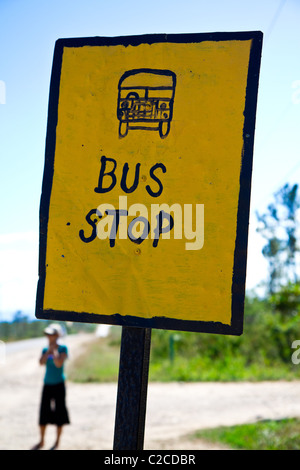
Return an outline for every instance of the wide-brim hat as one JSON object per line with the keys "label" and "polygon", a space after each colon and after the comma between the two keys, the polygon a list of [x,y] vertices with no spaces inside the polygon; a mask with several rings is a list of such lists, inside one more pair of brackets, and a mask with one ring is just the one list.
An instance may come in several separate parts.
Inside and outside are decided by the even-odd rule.
{"label": "wide-brim hat", "polygon": [[48,325],[44,330],[44,334],[49,335],[57,335],[60,337],[62,337],[64,332],[63,331],[62,327],[58,324],[53,323],[53,324]]}

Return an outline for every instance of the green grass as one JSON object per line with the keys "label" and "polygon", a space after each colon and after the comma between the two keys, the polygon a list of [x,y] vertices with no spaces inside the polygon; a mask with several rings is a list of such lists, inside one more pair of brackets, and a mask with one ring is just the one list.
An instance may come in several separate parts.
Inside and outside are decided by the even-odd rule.
{"label": "green grass", "polygon": [[284,419],[282,420],[267,420],[255,423],[240,425],[229,427],[222,427],[199,431],[192,436],[214,442],[218,442],[237,450],[300,450],[300,419]]}
{"label": "green grass", "polygon": [[[231,356],[222,358],[213,358],[199,354],[191,358],[177,352],[172,362],[168,357],[151,354],[149,373],[149,381],[158,381],[162,382],[179,381],[195,382],[200,381],[239,381],[284,380],[293,380],[300,377],[300,366],[276,362],[256,362],[249,364],[242,355]],[[120,346],[120,331],[116,330],[108,337],[96,339],[88,345],[82,355],[68,366],[68,378],[75,382],[106,382],[117,381],[118,377]]]}
{"label": "green grass", "polygon": [[289,367],[279,363],[268,364],[266,363],[255,363],[248,365],[242,356],[237,356],[221,360],[213,360],[207,357],[197,357],[193,358],[177,357],[172,364],[167,358],[160,361],[151,361],[149,375],[149,380],[154,381],[216,381],[228,382],[229,381],[252,381],[275,380],[293,380],[299,377],[300,369]]}
{"label": "green grass", "polygon": [[119,356],[120,351],[119,344],[110,338],[99,338],[90,343],[87,347],[84,353],[77,358],[70,364],[68,365],[67,374],[68,379],[74,382],[86,383],[93,382],[114,382],[118,380]]}

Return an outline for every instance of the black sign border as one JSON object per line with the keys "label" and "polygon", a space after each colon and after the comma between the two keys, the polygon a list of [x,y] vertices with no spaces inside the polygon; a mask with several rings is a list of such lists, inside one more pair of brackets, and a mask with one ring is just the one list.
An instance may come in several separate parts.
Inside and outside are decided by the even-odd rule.
{"label": "black sign border", "polygon": [[[40,319],[62,321],[71,321],[87,323],[99,323],[123,326],[200,332],[231,335],[241,335],[243,331],[244,306],[247,258],[248,232],[253,154],[258,87],[263,35],[260,31],[242,32],[204,33],[174,34],[156,34],[131,36],[74,38],[58,39],[55,45],[50,86],[45,153],[45,159],[40,208],[39,276],[37,288],[36,309],[36,318]],[[252,40],[247,81],[244,118],[242,161],[240,176],[240,187],[238,207],[236,237],[232,283],[231,325],[225,324],[219,322],[182,320],[165,317],[142,318],[129,315],[104,315],[70,311],[44,310],[43,305],[46,271],[46,256],[48,223],[50,200],[53,180],[59,93],[60,78],[63,52],[65,47],[101,46],[112,46],[116,45],[135,46],[142,44],[167,43],[197,43],[205,41],[227,41],[230,40]]]}

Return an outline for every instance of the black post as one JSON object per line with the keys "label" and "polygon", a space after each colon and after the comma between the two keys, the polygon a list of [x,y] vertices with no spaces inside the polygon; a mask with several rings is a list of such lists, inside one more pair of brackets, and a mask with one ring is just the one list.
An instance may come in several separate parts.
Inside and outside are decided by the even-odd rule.
{"label": "black post", "polygon": [[117,402],[115,423],[114,446],[114,450],[143,450],[146,409],[150,350],[151,336],[151,328],[122,327],[122,335],[120,355]]}

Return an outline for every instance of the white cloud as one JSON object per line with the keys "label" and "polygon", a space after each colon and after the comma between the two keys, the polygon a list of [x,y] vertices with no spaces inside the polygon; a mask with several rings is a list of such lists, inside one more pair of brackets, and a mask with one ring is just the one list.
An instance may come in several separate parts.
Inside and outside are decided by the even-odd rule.
{"label": "white cloud", "polygon": [[37,232],[33,231],[28,231],[26,232],[16,232],[4,234],[0,234],[0,250],[2,250],[5,246],[13,244],[17,242],[26,243],[37,243],[39,238],[39,234]]}
{"label": "white cloud", "polygon": [[2,234],[0,236],[0,318],[6,318],[19,309],[27,313],[34,313],[36,289],[38,276],[38,233],[34,232],[14,232],[16,233]]}
{"label": "white cloud", "polygon": [[250,222],[249,229],[248,247],[247,260],[247,267],[246,288],[250,290],[257,288],[260,284],[268,279],[268,264],[266,260],[262,254],[262,249],[265,243],[264,239],[256,232],[256,225]]}

